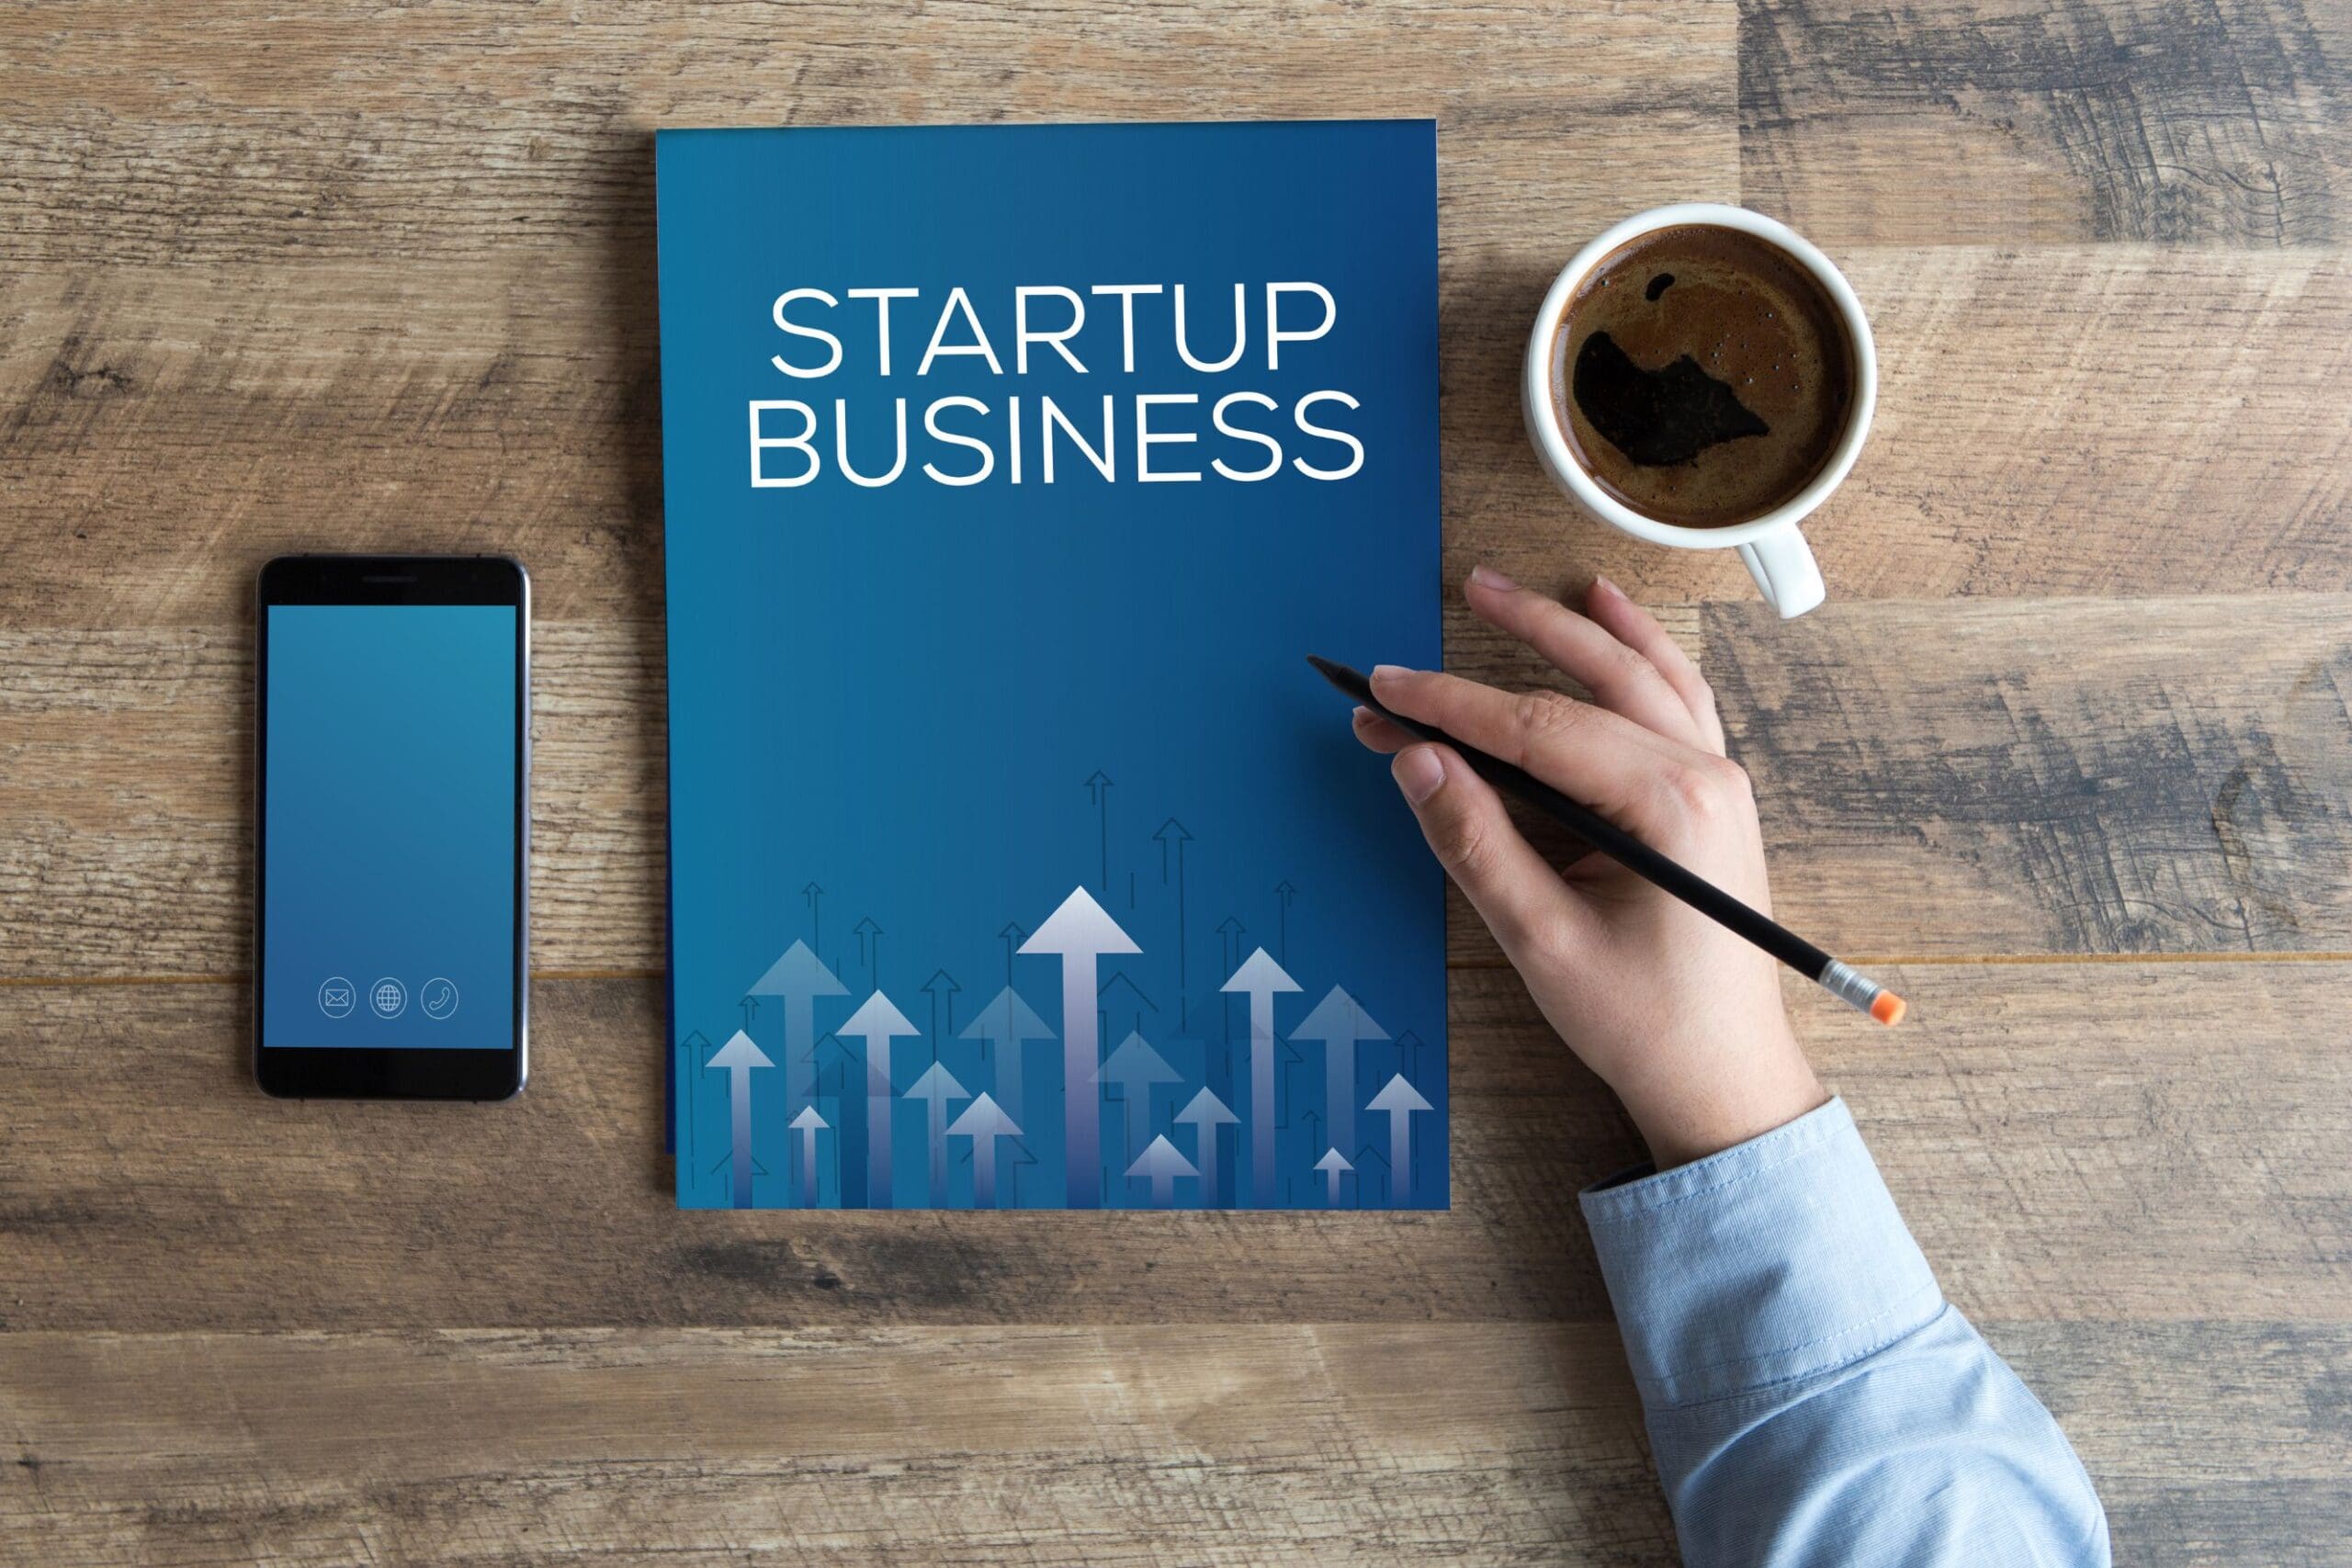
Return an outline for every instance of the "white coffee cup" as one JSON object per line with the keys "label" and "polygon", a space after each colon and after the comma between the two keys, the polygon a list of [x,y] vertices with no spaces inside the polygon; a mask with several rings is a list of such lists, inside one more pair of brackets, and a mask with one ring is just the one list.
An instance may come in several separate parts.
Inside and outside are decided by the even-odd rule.
{"label": "white coffee cup", "polygon": [[[1537,315],[1527,351],[1522,387],[1525,421],[1538,454],[1554,481],[1587,512],[1623,532],[1657,544],[1685,549],[1737,548],[1768,602],[1786,619],[1818,606],[1826,594],[1819,569],[1799,526],[1846,479],[1863,445],[1874,412],[1877,373],[1872,334],[1860,304],[1848,280],[1819,250],[1782,223],[1739,207],[1688,202],[1658,208],[1624,219],[1592,240],[1557,275]],[[1852,348],[1854,389],[1846,427],[1824,468],[1792,498],[1753,520],[1722,527],[1690,527],[1655,520],[1607,492],[1574,457],[1551,388],[1555,341],[1569,300],[1593,267],[1627,243],[1649,232],[1682,225],[1710,225],[1758,235],[1787,254],[1817,280],[1845,324]]]}

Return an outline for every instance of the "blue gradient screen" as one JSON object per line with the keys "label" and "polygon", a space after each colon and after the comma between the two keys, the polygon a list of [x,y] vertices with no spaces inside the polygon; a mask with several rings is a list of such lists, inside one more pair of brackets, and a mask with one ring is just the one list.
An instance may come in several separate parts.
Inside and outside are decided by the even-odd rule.
{"label": "blue gradient screen", "polygon": [[269,605],[265,780],[263,1044],[266,1047],[511,1049],[514,1040],[517,609],[481,605]]}

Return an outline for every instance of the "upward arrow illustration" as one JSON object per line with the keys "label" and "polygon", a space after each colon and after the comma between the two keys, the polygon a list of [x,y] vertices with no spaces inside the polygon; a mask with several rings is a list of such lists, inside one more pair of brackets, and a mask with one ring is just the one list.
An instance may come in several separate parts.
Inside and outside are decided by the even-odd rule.
{"label": "upward arrow illustration", "polygon": [[954,998],[963,987],[943,968],[935,971],[921,988],[931,998],[932,1023],[931,1037],[935,1054],[941,1036],[941,1010],[944,997],[946,1015],[945,1028],[952,1032],[954,1027]]}
{"label": "upward arrow illustration", "polygon": [[1202,1179],[1202,1207],[1216,1208],[1220,1201],[1218,1179],[1220,1127],[1237,1123],[1238,1119],[1210,1089],[1204,1088],[1176,1115],[1175,1122],[1195,1126],[1196,1157]]}
{"label": "upward arrow illustration", "polygon": [[994,1097],[1008,1115],[1017,1118],[1023,1114],[1023,1058],[1027,1041],[1054,1039],[1052,1032],[1009,984],[962,1032],[960,1038],[983,1040],[993,1053]]}
{"label": "upward arrow illustration", "polygon": [[1076,888],[1019,950],[1024,954],[1053,953],[1062,957],[1062,1013],[1068,1207],[1079,1209],[1100,1208],[1102,1196],[1099,1137],[1099,1096],[1092,1088],[1100,1059],[1096,1013],[1098,958],[1106,953],[1136,954],[1141,950],[1082,887]]}
{"label": "upward arrow illustration", "polygon": [[1408,1029],[1398,1033],[1396,1040],[1404,1070],[1419,1074],[1420,1067],[1419,1057],[1426,1043],[1413,1031]]}
{"label": "upward arrow illustration", "polygon": [[1330,1147],[1314,1168],[1323,1177],[1324,1193],[1327,1207],[1337,1207],[1340,1179],[1341,1174],[1355,1168],[1336,1147]]}
{"label": "upward arrow illustration", "polygon": [[847,995],[846,988],[807,944],[797,940],[751,988],[751,994],[782,996],[786,1012],[785,1063],[787,1107],[796,1110],[813,1097],[814,1064],[810,1054],[814,1044],[813,998]]}
{"label": "upward arrow illustration", "polygon": [[1149,1179],[1152,1206],[1166,1208],[1172,1201],[1174,1179],[1197,1175],[1196,1168],[1163,1136],[1157,1136],[1125,1173],[1129,1179],[1145,1178]]}
{"label": "upward arrow illustration", "polygon": [[948,1072],[944,1064],[934,1061],[907,1092],[905,1098],[926,1101],[927,1107],[931,1207],[945,1208],[947,1201],[945,1144],[947,1100],[971,1100],[971,1094]]}
{"label": "upward arrow illustration", "polygon": [[1125,1137],[1114,1163],[1125,1164],[1141,1151],[1143,1135],[1148,1131],[1151,1088],[1156,1084],[1182,1082],[1181,1077],[1138,1032],[1129,1032],[1099,1071],[1101,1080],[1118,1086],[1123,1096]]}
{"label": "upward arrow illustration", "polygon": [[948,1134],[970,1137],[974,1172],[974,1206],[979,1208],[995,1207],[996,1168],[999,1137],[1018,1137],[1022,1131],[985,1091],[978,1095],[947,1130]]}
{"label": "upward arrow illustration", "polygon": [[1334,986],[1304,1021],[1293,1028],[1291,1040],[1320,1041],[1324,1047],[1327,1119],[1324,1135],[1334,1146],[1353,1141],[1356,1131],[1356,1049],[1358,1043],[1385,1041],[1390,1037],[1343,988]]}
{"label": "upward arrow illustration", "polygon": [[838,1035],[865,1038],[866,1066],[866,1137],[865,1206],[885,1210],[893,1206],[891,1130],[893,1089],[890,1065],[891,1042],[894,1037],[917,1035],[920,1032],[878,989],[834,1032]]}
{"label": "upward arrow illustration", "polygon": [[1086,780],[1091,803],[1097,806],[1100,825],[1101,858],[1100,885],[1106,897],[1109,892],[1107,852],[1107,831],[1108,795],[1114,783],[1105,773],[1098,770]]}
{"label": "upward arrow illustration", "polygon": [[799,1197],[803,1207],[817,1208],[819,1201],[816,1159],[816,1134],[830,1125],[812,1105],[804,1108],[789,1125],[793,1132],[799,1134]]}
{"label": "upward arrow illustration", "polygon": [[1113,971],[1109,978],[1103,982],[1098,997],[1098,1010],[1107,1021],[1113,1015],[1114,1008],[1129,1011],[1131,1018],[1131,1032],[1140,1031],[1143,1011],[1159,1012],[1158,1005],[1121,969]]}
{"label": "upward arrow illustration", "polygon": [[1186,901],[1183,846],[1194,837],[1175,818],[1170,816],[1152,836],[1161,845],[1163,853],[1163,886],[1170,881],[1171,858],[1176,896],[1176,922],[1180,1028],[1189,1028],[1189,1020],[1184,1016],[1189,987]]}
{"label": "upward arrow illustration", "polygon": [[1228,914],[1214,930],[1222,938],[1221,946],[1222,962],[1229,967],[1235,961],[1240,937],[1246,932],[1246,927],[1234,916]]}
{"label": "upward arrow illustration", "polygon": [[869,970],[869,985],[878,985],[878,961],[879,937],[884,931],[869,915],[861,919],[853,929],[859,941],[860,961],[867,964]]}
{"label": "upward arrow illustration", "polygon": [[684,1086],[685,1078],[684,1065],[704,1059],[703,1054],[711,1050],[711,1043],[699,1030],[690,1032],[677,1043],[681,1062],[671,1088],[680,1119],[684,1122],[685,1151],[689,1168],[699,1168],[695,1142],[695,1119],[692,1112],[692,1103]]}
{"label": "upward arrow illustration", "polygon": [[731,1201],[735,1208],[752,1207],[752,1091],[750,1078],[752,1071],[775,1066],[746,1032],[738,1030],[706,1065],[728,1070],[729,1079]]}
{"label": "upward arrow illustration", "polygon": [[[820,1100],[828,1096],[845,1097],[848,1091],[848,1069],[855,1059],[855,1055],[835,1032],[829,1031],[820,1035],[814,1053],[818,1060],[815,1086]],[[824,1076],[829,1070],[834,1075],[830,1081]]]}
{"label": "upward arrow illustration", "polygon": [[1224,984],[1221,990],[1249,995],[1250,1023],[1250,1101],[1251,1182],[1255,1207],[1277,1207],[1278,1196],[1274,1159],[1275,1130],[1273,995],[1283,992],[1296,993],[1301,987],[1260,946]]}
{"label": "upward arrow illustration", "polygon": [[1390,1122],[1390,1145],[1388,1162],[1395,1190],[1409,1193],[1414,1186],[1410,1160],[1410,1114],[1432,1111],[1432,1105],[1400,1075],[1394,1076],[1364,1109],[1387,1112]]}

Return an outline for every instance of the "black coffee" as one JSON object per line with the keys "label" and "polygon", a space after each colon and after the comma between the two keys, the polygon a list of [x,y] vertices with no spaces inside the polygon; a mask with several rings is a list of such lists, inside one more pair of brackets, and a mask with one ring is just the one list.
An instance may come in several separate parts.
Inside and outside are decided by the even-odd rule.
{"label": "black coffee", "polygon": [[1740,230],[1687,224],[1645,234],[1613,252],[1586,277],[1568,303],[1554,343],[1551,389],[1575,457],[1606,491],[1648,517],[1686,526],[1725,526],[1758,517],[1793,497],[1824,468],[1848,425],[1854,392],[1854,356],[1841,316],[1814,276],[1774,244]]}

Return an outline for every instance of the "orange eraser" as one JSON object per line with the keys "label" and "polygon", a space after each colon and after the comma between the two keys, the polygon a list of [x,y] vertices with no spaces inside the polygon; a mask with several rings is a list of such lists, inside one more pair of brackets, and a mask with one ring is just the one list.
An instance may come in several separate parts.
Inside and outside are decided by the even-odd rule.
{"label": "orange eraser", "polygon": [[1884,1025],[1892,1026],[1900,1022],[1906,1014],[1907,1005],[1902,998],[1890,991],[1881,991],[1871,1006],[1871,1016],[1877,1021]]}

